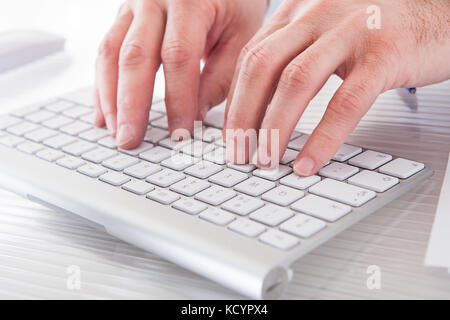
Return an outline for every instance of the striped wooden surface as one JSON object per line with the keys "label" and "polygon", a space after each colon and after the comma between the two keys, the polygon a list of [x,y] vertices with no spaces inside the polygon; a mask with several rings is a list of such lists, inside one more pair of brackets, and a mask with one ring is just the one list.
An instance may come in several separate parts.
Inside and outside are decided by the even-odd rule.
{"label": "striped wooden surface", "polygon": [[[293,265],[294,276],[284,298],[289,299],[377,299],[450,298],[450,276],[446,270],[424,267],[423,263],[450,147],[450,82],[418,89],[419,108],[415,111],[405,105],[396,90],[381,96],[348,141],[408,158],[429,163],[436,171],[432,178],[339,235],[303,258]],[[78,217],[56,212],[0,189],[0,298],[42,298],[75,299],[88,298],[101,299],[132,298],[141,299],[190,298],[195,299],[242,298],[229,290],[142,250],[136,248],[90,226]],[[338,81],[333,78],[312,103],[298,125],[301,130],[308,132],[313,129],[324,110]],[[366,272],[368,265],[378,265],[381,271],[381,290],[369,290],[366,285],[368,276]],[[67,268],[72,265],[81,267],[81,290],[67,290]]]}

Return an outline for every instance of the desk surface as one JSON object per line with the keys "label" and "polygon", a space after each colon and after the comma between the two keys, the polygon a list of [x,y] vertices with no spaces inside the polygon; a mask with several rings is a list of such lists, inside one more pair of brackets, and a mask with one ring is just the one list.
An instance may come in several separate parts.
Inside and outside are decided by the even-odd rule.
{"label": "desk surface", "polygon": [[[436,170],[432,178],[321,246],[294,264],[294,276],[284,298],[288,299],[319,298],[357,299],[366,298],[384,299],[403,298],[450,298],[450,276],[446,270],[424,267],[423,263],[450,147],[450,82],[418,89],[419,109],[409,108],[396,90],[382,95],[357,128],[349,141],[358,144],[427,163]],[[56,298],[60,299],[103,298],[134,298],[138,299],[189,298],[242,298],[233,292],[164,260],[150,253],[136,248],[93,228],[80,218],[53,211],[0,189],[0,298]],[[52,75],[43,75],[22,82],[27,73],[0,76],[1,112],[27,102],[57,94],[87,83],[92,77],[87,73],[95,55],[84,56],[75,50],[77,42],[69,40],[70,66],[56,69]],[[301,130],[308,132],[313,129],[338,83],[338,79],[332,79],[312,103],[298,125]],[[67,290],[67,268],[72,265],[81,267],[81,290]],[[381,271],[381,290],[369,290],[366,285],[369,265],[378,265]],[[50,0],[42,3],[58,3]],[[104,31],[96,31],[97,37]]]}

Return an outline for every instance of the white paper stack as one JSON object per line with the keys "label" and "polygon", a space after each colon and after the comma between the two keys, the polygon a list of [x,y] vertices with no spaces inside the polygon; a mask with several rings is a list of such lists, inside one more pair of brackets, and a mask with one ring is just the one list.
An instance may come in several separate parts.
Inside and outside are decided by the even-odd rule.
{"label": "white paper stack", "polygon": [[427,266],[442,267],[447,268],[450,274],[450,153],[447,166],[447,170],[444,179],[441,191],[437,210],[429,243],[425,263]]}

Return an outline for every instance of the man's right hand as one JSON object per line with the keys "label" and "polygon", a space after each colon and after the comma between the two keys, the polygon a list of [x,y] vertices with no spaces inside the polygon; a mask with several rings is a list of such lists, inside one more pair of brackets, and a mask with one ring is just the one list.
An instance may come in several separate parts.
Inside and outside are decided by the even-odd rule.
{"label": "man's right hand", "polygon": [[[106,125],[111,134],[117,137],[117,143],[119,147],[128,149],[136,147],[140,144],[145,134],[152,99],[155,75],[162,62],[164,70],[166,85],[166,101],[169,126],[171,132],[177,129],[193,130],[193,122],[197,119],[202,120],[209,109],[226,99],[232,79],[237,59],[242,48],[260,27],[267,7],[267,1],[253,0],[128,0],[121,8],[115,22],[105,37],[100,47],[96,65],[96,87],[94,101],[97,108],[95,123],[98,126]],[[200,70],[200,61],[203,57],[205,64],[203,71]]]}

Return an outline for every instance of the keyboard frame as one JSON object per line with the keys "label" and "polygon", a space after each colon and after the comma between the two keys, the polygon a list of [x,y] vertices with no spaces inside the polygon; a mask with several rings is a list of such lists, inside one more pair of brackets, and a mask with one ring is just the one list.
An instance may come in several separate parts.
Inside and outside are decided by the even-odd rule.
{"label": "keyboard frame", "polygon": [[[325,229],[308,239],[300,239],[300,244],[287,251],[280,250],[256,240],[231,231],[222,226],[217,226],[196,216],[192,216],[157,202],[81,174],[12,148],[0,145],[0,186],[51,208],[78,215],[92,222],[98,227],[112,235],[143,249],[153,252],[168,260],[236,291],[245,296],[257,299],[272,299],[280,297],[285,290],[292,275],[290,265],[303,256],[341,232],[403,194],[433,175],[433,171],[426,163],[424,169],[407,179],[399,179],[400,183],[382,193],[361,207],[352,207],[352,212],[333,223],[328,223]],[[308,191],[304,189],[306,197]]]}

